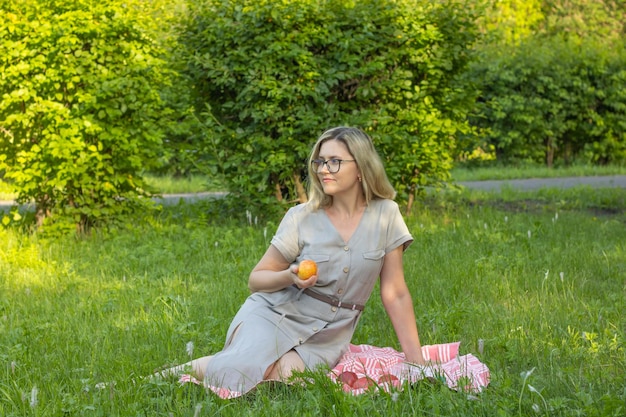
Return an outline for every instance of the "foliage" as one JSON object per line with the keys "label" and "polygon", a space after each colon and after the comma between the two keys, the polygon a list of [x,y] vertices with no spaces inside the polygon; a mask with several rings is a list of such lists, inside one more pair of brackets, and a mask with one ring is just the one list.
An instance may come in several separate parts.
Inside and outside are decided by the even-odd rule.
{"label": "foliage", "polygon": [[202,152],[202,127],[195,114],[192,100],[194,86],[184,74],[185,61],[184,48],[179,43],[179,35],[184,29],[184,24],[188,15],[187,0],[119,0],[120,5],[151,38],[155,39],[162,49],[161,56],[175,73],[175,79],[169,84],[161,85],[161,96],[165,103],[176,112],[176,119],[166,125],[165,137],[158,166],[149,168],[151,172],[161,175],[171,175],[182,178],[211,172],[205,166],[215,163],[206,157],[206,152]]}
{"label": "foliage", "polygon": [[322,131],[334,125],[356,125],[371,133],[403,198],[417,185],[423,185],[447,178],[456,132],[466,128],[464,121],[466,92],[452,82],[468,60],[468,47],[476,37],[470,10],[458,1],[427,2],[414,0],[388,1],[301,0],[285,2],[240,0],[236,1],[206,0],[190,5],[191,21],[180,42],[188,48],[188,71],[197,92],[198,107],[207,130],[201,153],[207,153],[217,162],[213,169],[225,176],[231,192],[239,194],[242,203],[248,206],[262,202],[304,200],[304,165],[311,146]]}
{"label": "foliage", "polygon": [[[626,244],[624,237],[624,190],[583,190],[547,190],[537,193],[486,194],[480,193],[447,194],[423,200],[406,222],[416,240],[403,257],[408,285],[413,295],[422,344],[460,341],[462,353],[473,353],[491,368],[491,385],[480,395],[459,394],[437,385],[420,384],[389,395],[380,393],[355,397],[345,393],[320,372],[312,373],[306,387],[263,386],[245,398],[224,402],[197,386],[178,384],[177,380],[153,381],[140,378],[165,365],[189,361],[187,343],[194,342],[193,357],[216,352],[223,344],[228,324],[247,295],[247,276],[267,247],[278,221],[256,224],[207,215],[204,206],[180,206],[167,209],[152,218],[150,224],[99,231],[84,239],[46,240],[12,230],[0,230],[0,413],[5,417],[89,415],[100,416],[285,416],[440,415],[465,417],[522,415],[589,416],[623,416],[625,403],[626,339],[623,330],[626,323]],[[357,328],[353,342],[399,347],[378,295],[374,293]]]}
{"label": "foliage", "polygon": [[579,39],[596,38],[607,43],[623,37],[626,33],[626,3],[622,0],[542,0],[542,8],[546,18],[538,28],[538,34],[548,37],[557,36],[564,36],[568,38]]}
{"label": "foliage", "polygon": [[0,168],[17,189],[19,202],[35,201],[39,226],[46,217],[59,224],[75,224],[80,231],[105,221],[110,222],[140,206],[146,206],[149,194],[139,173],[157,163],[163,139],[164,125],[172,114],[164,105],[159,93],[162,86],[170,83],[171,76],[163,60],[157,57],[161,52],[153,40],[144,35],[137,24],[121,7],[110,1],[31,0],[18,2],[3,1],[0,5],[0,31],[3,41],[0,45],[0,92],[3,98],[0,107]]}
{"label": "foliage", "polygon": [[515,45],[532,36],[537,32],[538,26],[544,19],[544,15],[542,9],[543,0],[486,0],[484,5],[485,9],[485,13],[479,21],[479,28],[485,33],[484,42],[489,45]]}
{"label": "foliage", "polygon": [[551,167],[558,160],[564,163],[623,163],[626,159],[626,74],[626,53],[622,42],[613,49],[608,49],[596,41],[588,40],[583,42],[557,37],[550,39],[537,38],[526,41],[513,50],[484,50],[483,59],[475,63],[468,75],[469,79],[480,85],[481,93],[472,122],[484,131],[486,142],[495,147],[498,158],[501,162],[523,161],[542,162]]}

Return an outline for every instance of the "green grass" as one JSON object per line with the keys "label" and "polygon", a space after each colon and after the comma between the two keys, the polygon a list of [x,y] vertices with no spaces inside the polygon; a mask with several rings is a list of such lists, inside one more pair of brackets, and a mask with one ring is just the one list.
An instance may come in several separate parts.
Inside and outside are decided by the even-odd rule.
{"label": "green grass", "polygon": [[[511,190],[494,194],[474,192],[430,196],[406,219],[416,240],[405,256],[406,277],[413,295],[423,344],[461,341],[461,353],[474,353],[491,369],[492,381],[487,390],[473,399],[437,385],[419,384],[392,396],[383,394],[354,397],[343,393],[320,373],[311,375],[314,383],[304,388],[264,387],[242,399],[223,401],[196,386],[131,379],[152,373],[159,366],[187,361],[186,344],[191,340],[195,346],[194,356],[209,354],[221,348],[229,321],[247,295],[247,276],[267,246],[278,221],[256,226],[207,216],[204,205],[167,207],[157,215],[121,230],[97,233],[88,238],[48,240],[0,228],[0,416],[199,416],[398,416],[402,415],[489,416],[624,416],[626,405],[626,191],[580,189],[517,193]],[[399,347],[378,295],[374,292],[352,342]],[[97,382],[117,381],[105,389],[96,388]],[[478,352],[478,339],[484,340],[484,352]],[[34,388],[38,394],[36,404],[30,404]]]}
{"label": "green grass", "polygon": [[224,187],[222,182],[203,175],[189,175],[191,176],[177,178],[168,176],[158,176],[149,174],[144,176],[144,178],[149,185],[163,194],[192,193],[211,191],[223,191]]}
{"label": "green grass", "polygon": [[[211,178],[207,176],[199,175],[192,175],[185,177],[159,176],[155,175],[147,174],[143,177],[148,185],[158,193],[163,194],[194,193],[209,191],[224,191],[224,184],[219,180]],[[0,180],[0,201],[11,201],[17,196],[9,183]]]}
{"label": "green grass", "polygon": [[542,165],[538,166],[529,165],[520,167],[510,166],[500,167],[496,166],[488,167],[480,167],[470,168],[462,166],[455,167],[451,172],[452,177],[454,181],[504,180],[534,178],[574,177],[581,176],[622,175],[626,175],[626,166],[601,166],[581,165],[553,168],[548,168]]}

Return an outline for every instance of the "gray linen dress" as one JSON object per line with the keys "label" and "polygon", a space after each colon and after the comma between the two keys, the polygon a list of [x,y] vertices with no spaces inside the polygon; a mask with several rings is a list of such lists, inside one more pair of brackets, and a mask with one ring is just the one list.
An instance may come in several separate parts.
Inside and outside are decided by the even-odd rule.
{"label": "gray linen dress", "polygon": [[[277,292],[269,293],[256,292],[249,296],[233,319],[228,330],[224,349],[213,357],[206,369],[205,382],[215,387],[225,388],[243,394],[255,387],[262,379],[268,367],[293,348],[310,370],[320,366],[333,367],[347,350],[360,316],[360,311],[335,307],[309,296],[292,285]],[[370,296],[380,274],[385,254],[403,245],[405,250],[413,240],[396,203],[391,200],[378,199],[370,201],[356,230],[348,242],[344,242],[323,209],[314,210],[307,204],[301,204],[290,209],[283,218],[271,242],[289,262],[298,263],[304,259],[312,259],[318,264],[318,281],[313,289],[319,293],[334,297],[346,304],[365,304]]]}

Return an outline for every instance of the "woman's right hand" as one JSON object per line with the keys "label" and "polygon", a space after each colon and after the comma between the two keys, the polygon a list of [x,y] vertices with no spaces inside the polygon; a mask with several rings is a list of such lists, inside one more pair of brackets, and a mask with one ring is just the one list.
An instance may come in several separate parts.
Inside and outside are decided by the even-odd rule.
{"label": "woman's right hand", "polygon": [[305,280],[299,278],[298,273],[299,268],[297,264],[293,264],[295,265],[291,265],[290,270],[292,277],[294,285],[301,289],[313,287],[316,283],[318,278],[317,274],[312,276]]}

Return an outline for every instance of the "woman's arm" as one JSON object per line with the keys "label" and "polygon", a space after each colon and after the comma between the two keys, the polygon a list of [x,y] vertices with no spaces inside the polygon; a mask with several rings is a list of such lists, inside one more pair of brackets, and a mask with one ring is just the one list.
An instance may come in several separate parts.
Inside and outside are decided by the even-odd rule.
{"label": "woman's arm", "polygon": [[386,311],[391,321],[407,361],[421,365],[425,364],[422,354],[421,348],[411,295],[405,281],[404,275],[402,258],[403,254],[403,247],[401,246],[385,255],[383,267],[381,273],[380,289],[382,301]]}
{"label": "woman's arm", "polygon": [[297,275],[298,270],[297,266],[290,266],[289,263],[275,246],[271,245],[270,246],[250,274],[248,285],[251,292],[275,292],[295,284],[300,288],[305,288],[313,286],[317,280],[316,275],[306,280],[299,279]]}

